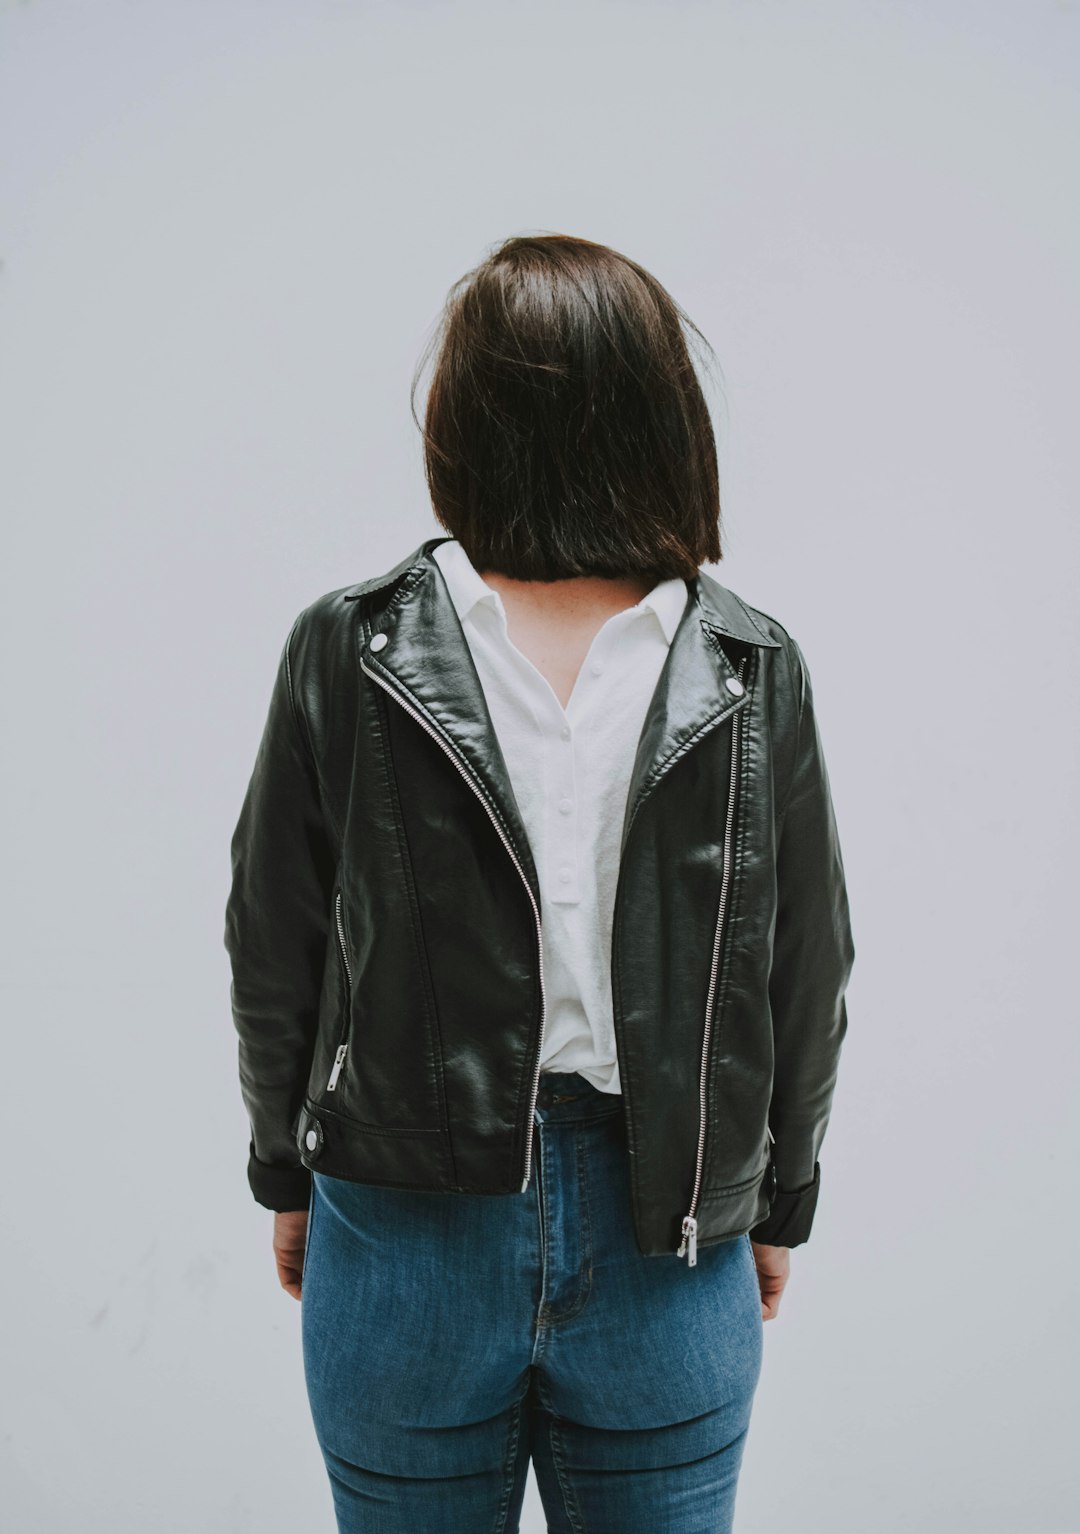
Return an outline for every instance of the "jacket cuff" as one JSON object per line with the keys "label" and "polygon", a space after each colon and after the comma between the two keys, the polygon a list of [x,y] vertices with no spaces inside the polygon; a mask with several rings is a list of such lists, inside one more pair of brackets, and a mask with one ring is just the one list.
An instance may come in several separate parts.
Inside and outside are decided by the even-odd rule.
{"label": "jacket cuff", "polygon": [[769,1216],[749,1231],[750,1239],[761,1244],[791,1247],[804,1243],[808,1240],[817,1202],[820,1183],[820,1164],[815,1162],[813,1180],[802,1187],[791,1191],[778,1190],[774,1198]]}
{"label": "jacket cuff", "polygon": [[252,1143],[249,1147],[247,1175],[250,1188],[257,1203],[275,1212],[292,1212],[309,1209],[311,1190],[311,1171],[302,1164],[295,1166],[270,1165],[257,1159]]}

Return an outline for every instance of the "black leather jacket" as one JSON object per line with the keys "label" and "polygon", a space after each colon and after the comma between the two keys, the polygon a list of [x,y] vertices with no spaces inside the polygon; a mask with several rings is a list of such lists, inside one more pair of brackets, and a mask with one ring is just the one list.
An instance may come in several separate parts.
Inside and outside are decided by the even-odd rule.
{"label": "black leather jacket", "polygon": [[[322,595],[297,616],[282,651],[262,740],[231,845],[232,878],[225,923],[242,1092],[251,1126],[248,1177],[255,1200],[276,1211],[307,1208],[312,1169],[360,1182],[495,1195],[525,1191],[533,1174],[533,1116],[545,1019],[542,899],[529,843],[468,645],[432,549],[445,538],[431,537],[386,574]],[[623,826],[611,956],[615,1033],[624,1101],[636,1243],[643,1254],[685,1253],[749,1231],[753,1239],[791,1246],[807,1240],[818,1196],[819,1163],[847,1021],[844,994],[854,956],[843,867],[807,668],[799,646],[780,624],[699,571],[641,729]]]}

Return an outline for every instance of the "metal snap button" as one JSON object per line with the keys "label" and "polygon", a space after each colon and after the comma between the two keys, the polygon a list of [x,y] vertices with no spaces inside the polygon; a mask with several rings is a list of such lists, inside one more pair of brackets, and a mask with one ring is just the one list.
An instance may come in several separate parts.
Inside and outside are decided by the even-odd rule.
{"label": "metal snap button", "polygon": [[735,696],[740,696],[745,692],[745,688],[742,682],[736,677],[729,677],[725,679],[725,684],[728,690]]}
{"label": "metal snap button", "polygon": [[303,1135],[302,1148],[305,1153],[313,1159],[320,1155],[324,1147],[325,1139],[322,1125],[318,1119],[309,1116],[307,1128]]}
{"label": "metal snap button", "polygon": [[373,651],[378,651],[385,647],[388,642],[388,637],[384,632],[380,632],[373,635],[369,643],[369,649]]}

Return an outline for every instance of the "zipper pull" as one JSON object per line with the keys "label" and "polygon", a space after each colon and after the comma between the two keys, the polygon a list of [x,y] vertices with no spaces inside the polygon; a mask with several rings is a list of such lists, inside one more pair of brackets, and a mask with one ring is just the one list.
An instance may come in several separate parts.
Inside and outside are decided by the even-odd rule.
{"label": "zipper pull", "polygon": [[343,1065],[348,1045],[344,1043],[338,1047],[333,1066],[327,1085],[327,1091],[335,1090]]}
{"label": "zipper pull", "polygon": [[697,1219],[687,1214],[682,1223],[682,1240],[676,1254],[680,1258],[687,1254],[689,1267],[695,1266],[697,1261]]}

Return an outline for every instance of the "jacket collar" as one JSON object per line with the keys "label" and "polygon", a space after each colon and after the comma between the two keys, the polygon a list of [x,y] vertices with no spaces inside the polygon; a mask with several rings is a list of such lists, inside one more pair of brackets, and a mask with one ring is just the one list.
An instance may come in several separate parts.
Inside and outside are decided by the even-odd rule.
{"label": "jacket collar", "polygon": [[[700,609],[700,617],[731,637],[760,647],[778,648],[780,642],[771,638],[754,620],[740,599],[703,570],[699,570],[696,580],[688,582],[693,600],[688,606],[684,619],[694,606]],[[431,555],[438,544],[452,541],[448,535],[429,538],[385,573],[355,584],[345,589],[344,600],[354,600],[391,586],[418,572],[428,571],[437,575],[437,563]]]}
{"label": "jacket collar", "polygon": [[[399,587],[375,618],[376,629],[387,636],[383,647],[373,651],[364,637],[361,654],[364,667],[427,722],[460,759],[505,830],[540,903],[539,883],[525,827],[474,662],[446,581],[432,550],[449,538],[439,536],[428,539],[389,571],[346,589],[342,599],[352,601],[392,586]],[[687,747],[748,703],[755,672],[749,672],[747,692],[734,694],[725,684],[738,675],[718,636],[763,648],[779,648],[779,642],[764,632],[735,594],[701,570],[696,578],[686,582],[690,594],[676,628],[643,724],[628,793],[622,835],[622,847],[640,800]]]}

